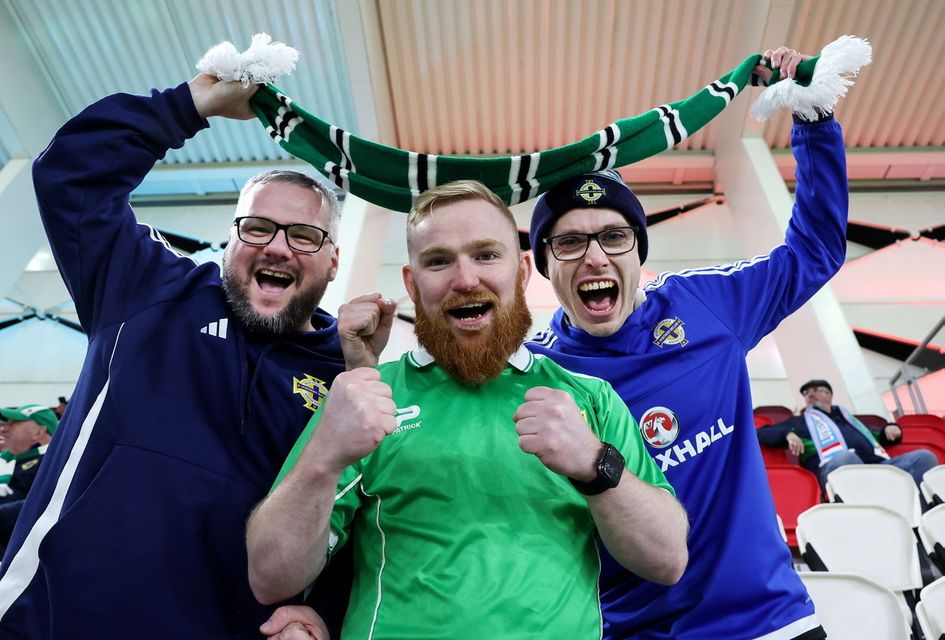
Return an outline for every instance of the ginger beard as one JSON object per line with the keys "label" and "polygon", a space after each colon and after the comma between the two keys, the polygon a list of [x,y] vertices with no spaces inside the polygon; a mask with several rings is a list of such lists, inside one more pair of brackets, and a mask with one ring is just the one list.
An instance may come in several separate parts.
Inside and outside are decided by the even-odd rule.
{"label": "ginger beard", "polygon": [[323,296],[328,284],[327,280],[314,279],[311,285],[298,291],[280,311],[268,316],[260,314],[252,304],[249,297],[250,280],[259,269],[274,269],[291,273],[297,283],[302,276],[297,269],[293,269],[279,261],[262,259],[250,262],[245,278],[237,274],[224,254],[222,282],[228,302],[234,313],[249,333],[267,336],[284,336],[298,331],[312,316]]}
{"label": "ginger beard", "polygon": [[[515,297],[513,303],[503,305],[495,295],[486,291],[465,295],[452,296],[441,303],[434,313],[428,313],[420,300],[416,305],[416,316],[415,331],[419,344],[427,350],[444,369],[461,382],[475,386],[497,377],[504,369],[510,357],[522,344],[532,323],[532,318],[526,303],[523,282],[519,277],[516,281]],[[491,304],[494,317],[488,327],[473,339],[460,341],[453,333],[447,318],[450,310],[469,303]]]}

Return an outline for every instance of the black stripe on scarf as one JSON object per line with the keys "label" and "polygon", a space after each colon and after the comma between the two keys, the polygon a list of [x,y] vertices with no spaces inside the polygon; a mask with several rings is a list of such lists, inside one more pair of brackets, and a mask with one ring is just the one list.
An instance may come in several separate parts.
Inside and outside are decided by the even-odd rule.
{"label": "black stripe on scarf", "polygon": [[606,141],[605,145],[605,149],[613,145],[615,139],[615,135],[611,126],[605,127],[605,137]]}
{"label": "black stripe on scarf", "polygon": [[418,192],[422,193],[429,189],[427,172],[428,154],[421,153],[417,155],[417,178]]}
{"label": "black stripe on scarf", "polygon": [[348,170],[352,170],[353,164],[350,158],[347,154],[344,148],[344,137],[345,131],[339,128],[335,128],[335,143],[341,153],[344,163],[344,168]]}
{"label": "black stripe on scarf", "polygon": [[663,113],[664,117],[669,125],[674,141],[674,146],[682,141],[682,137],[677,125],[675,116],[669,108],[665,106],[660,106],[659,110]]}
{"label": "black stripe on scarf", "polygon": [[724,86],[720,85],[717,81],[711,82],[711,86],[717,93],[725,93],[729,95],[729,100],[733,100],[736,94],[733,88],[729,86]]}
{"label": "black stripe on scarf", "polygon": [[607,169],[609,164],[612,152],[609,147],[606,147],[600,151],[602,158],[601,167],[600,165],[599,169]]}
{"label": "black stripe on scarf", "polygon": [[[285,139],[285,133],[290,121],[299,116],[291,109],[291,102],[289,98],[283,94],[279,94],[277,97],[280,103],[286,107],[286,112],[283,114],[282,119],[278,124],[278,136]],[[272,137],[275,138],[275,134],[271,133]]]}
{"label": "black stripe on scarf", "polygon": [[531,187],[528,181],[528,175],[531,163],[531,155],[522,155],[520,158],[520,164],[516,183],[521,187],[521,196],[519,200],[521,202],[529,200]]}
{"label": "black stripe on scarf", "polygon": [[334,176],[333,182],[338,186],[344,188],[344,181],[341,172],[342,168],[336,164],[331,164],[329,170],[333,177]]}

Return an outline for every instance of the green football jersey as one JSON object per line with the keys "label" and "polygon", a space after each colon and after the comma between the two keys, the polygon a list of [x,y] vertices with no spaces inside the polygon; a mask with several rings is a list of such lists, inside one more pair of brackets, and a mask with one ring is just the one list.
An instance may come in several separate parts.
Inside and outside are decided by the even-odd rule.
{"label": "green football jersey", "polygon": [[[529,388],[544,386],[570,392],[588,424],[601,440],[617,446],[626,459],[626,469],[648,483],[673,491],[652,458],[646,453],[639,432],[625,404],[606,381],[568,372],[546,357],[534,356],[522,347],[499,377],[474,387],[457,382],[422,349],[407,354],[398,361],[379,366],[382,380],[391,386],[397,409],[397,428],[371,454],[347,469],[341,478],[331,519],[330,553],[339,548],[353,531],[355,574],[350,603],[342,634],[344,638],[533,638],[570,640],[601,637],[602,628],[597,585],[599,566],[594,523],[585,499],[565,477],[548,470],[537,457],[520,450],[513,416]],[[292,467],[318,423],[316,413],[287,459],[277,483]]]}

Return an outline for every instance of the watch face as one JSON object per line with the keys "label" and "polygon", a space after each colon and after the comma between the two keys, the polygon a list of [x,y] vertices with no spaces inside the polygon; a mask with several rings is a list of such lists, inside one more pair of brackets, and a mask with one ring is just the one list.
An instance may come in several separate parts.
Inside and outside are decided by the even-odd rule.
{"label": "watch face", "polygon": [[599,475],[607,480],[608,484],[612,487],[617,486],[625,465],[623,457],[616,448],[608,444],[605,451],[599,466]]}

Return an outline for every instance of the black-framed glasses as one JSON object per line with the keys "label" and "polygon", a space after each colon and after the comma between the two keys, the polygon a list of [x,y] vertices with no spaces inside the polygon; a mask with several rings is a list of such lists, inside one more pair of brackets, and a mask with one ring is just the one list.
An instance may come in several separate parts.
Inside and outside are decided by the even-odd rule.
{"label": "black-framed glasses", "polygon": [[239,239],[244,243],[256,246],[264,246],[269,244],[275,237],[279,230],[284,230],[288,246],[295,251],[303,253],[316,253],[321,249],[326,239],[332,243],[327,231],[317,226],[299,223],[289,224],[281,224],[267,218],[259,216],[245,216],[235,218],[234,223]]}
{"label": "black-framed glasses", "polygon": [[619,255],[631,251],[636,245],[637,226],[621,226],[608,228],[595,233],[567,233],[546,238],[542,241],[549,246],[554,257],[561,261],[571,261],[583,258],[592,240],[596,240],[603,252],[609,255]]}

